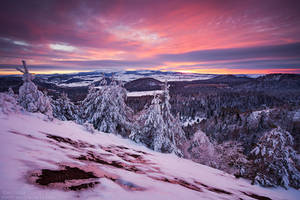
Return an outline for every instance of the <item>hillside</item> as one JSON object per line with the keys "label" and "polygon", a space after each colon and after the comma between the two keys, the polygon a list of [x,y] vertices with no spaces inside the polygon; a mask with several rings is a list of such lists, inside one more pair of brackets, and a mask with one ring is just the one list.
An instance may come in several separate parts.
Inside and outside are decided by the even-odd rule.
{"label": "hillside", "polygon": [[139,78],[141,79],[134,80],[127,83],[123,86],[129,91],[145,91],[160,90],[163,84],[163,83],[155,79],[151,78]]}
{"label": "hillside", "polygon": [[0,114],[0,125],[1,129],[0,140],[0,169],[1,173],[0,194],[1,199],[33,199],[37,198],[64,199],[193,199],[298,199],[300,192],[293,189],[285,190],[281,188],[269,189],[250,184],[248,180],[237,179],[233,176],[212,168],[179,158],[174,155],[158,153],[136,144],[129,140],[122,139],[114,135],[97,132],[93,134],[86,131],[83,126],[78,125],[70,121],[48,121],[44,115],[28,113],[20,110],[19,113]]}

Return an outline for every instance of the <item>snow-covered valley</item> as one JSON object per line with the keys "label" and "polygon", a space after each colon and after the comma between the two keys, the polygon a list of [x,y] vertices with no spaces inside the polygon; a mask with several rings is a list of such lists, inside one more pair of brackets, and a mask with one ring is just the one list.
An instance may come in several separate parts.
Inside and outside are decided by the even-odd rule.
{"label": "snow-covered valley", "polygon": [[29,113],[21,110],[17,113],[0,114],[0,125],[1,129],[0,136],[1,146],[0,155],[1,159],[0,166],[1,175],[0,188],[0,199],[138,199],[298,199],[300,191],[290,188],[286,190],[282,188],[268,189],[255,185],[251,185],[248,180],[240,179],[221,171],[180,158],[172,154],[164,154],[152,151],[127,139],[123,139],[116,135],[97,132],[93,134],[85,130],[83,126],[78,125],[71,121],[61,121],[57,120],[49,121],[45,115],[38,113]]}

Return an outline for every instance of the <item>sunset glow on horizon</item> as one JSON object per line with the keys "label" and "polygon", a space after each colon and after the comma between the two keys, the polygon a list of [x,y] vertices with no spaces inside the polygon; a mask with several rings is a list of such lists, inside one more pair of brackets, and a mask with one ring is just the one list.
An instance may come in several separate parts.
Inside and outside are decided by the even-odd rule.
{"label": "sunset glow on horizon", "polygon": [[230,74],[300,73],[300,1],[294,0],[267,0],[263,1],[253,0],[213,0],[209,1],[191,0],[176,0],[172,1],[162,0],[131,0],[125,1],[113,0],[91,1],[70,0],[18,1],[13,0],[4,2],[0,9],[0,74],[17,74],[15,67],[20,66],[22,60],[26,60],[32,73],[69,73],[107,69],[120,70],[140,70],[144,69],[153,70],[174,71],[186,73]]}

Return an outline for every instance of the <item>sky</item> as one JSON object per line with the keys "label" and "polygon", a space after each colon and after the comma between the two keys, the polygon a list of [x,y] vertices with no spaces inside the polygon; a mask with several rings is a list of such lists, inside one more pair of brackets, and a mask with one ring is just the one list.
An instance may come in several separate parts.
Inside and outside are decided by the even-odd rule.
{"label": "sky", "polygon": [[25,60],[32,73],[67,73],[108,69],[117,70],[142,70],[140,69],[218,74],[255,74],[278,73],[300,73],[300,1],[295,0],[163,0],[73,0],[1,0],[0,17],[0,74],[13,74],[17,73],[14,67],[21,66],[21,60]]}

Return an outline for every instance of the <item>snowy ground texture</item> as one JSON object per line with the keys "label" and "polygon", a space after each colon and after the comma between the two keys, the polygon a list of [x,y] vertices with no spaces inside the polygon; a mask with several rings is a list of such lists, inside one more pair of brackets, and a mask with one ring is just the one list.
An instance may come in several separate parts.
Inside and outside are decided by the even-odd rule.
{"label": "snowy ground texture", "polygon": [[286,190],[281,188],[269,189],[251,185],[248,180],[237,179],[230,175],[218,170],[183,159],[179,158],[174,155],[157,153],[147,149],[128,140],[122,139],[112,134],[98,133],[92,134],[88,132],[81,126],[69,121],[47,121],[45,116],[41,114],[34,114],[20,111],[20,113],[0,114],[0,199],[41,199],[45,200],[72,199],[132,199],[142,200],[153,199],[272,199],[299,199],[300,191],[293,189]]}

